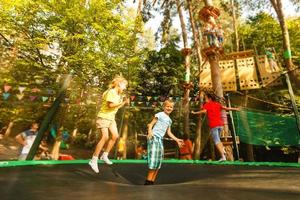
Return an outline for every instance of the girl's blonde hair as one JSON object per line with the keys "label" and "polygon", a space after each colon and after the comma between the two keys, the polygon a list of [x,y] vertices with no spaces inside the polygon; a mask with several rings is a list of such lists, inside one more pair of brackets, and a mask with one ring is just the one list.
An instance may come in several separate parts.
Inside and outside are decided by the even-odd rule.
{"label": "girl's blonde hair", "polygon": [[174,101],[170,100],[172,99],[167,99],[163,102],[163,106],[165,106],[169,104],[173,104],[174,106]]}
{"label": "girl's blonde hair", "polygon": [[116,76],[112,81],[109,86],[110,90],[111,88],[115,88],[119,83],[125,83],[127,86],[128,82],[123,76]]}

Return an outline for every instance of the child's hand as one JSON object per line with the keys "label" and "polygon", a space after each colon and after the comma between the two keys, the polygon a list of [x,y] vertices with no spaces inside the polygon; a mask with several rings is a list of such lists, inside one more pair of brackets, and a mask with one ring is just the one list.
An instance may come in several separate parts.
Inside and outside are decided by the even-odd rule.
{"label": "child's hand", "polygon": [[195,111],[191,111],[191,114],[196,114],[196,112]]}
{"label": "child's hand", "polygon": [[147,139],[151,139],[153,136],[153,132],[149,132],[147,136]]}
{"label": "child's hand", "polygon": [[241,111],[241,107],[234,107],[236,108],[231,108],[231,111]]}
{"label": "child's hand", "polygon": [[179,139],[175,141],[177,142],[177,143],[180,148],[184,146],[184,141],[181,139]]}

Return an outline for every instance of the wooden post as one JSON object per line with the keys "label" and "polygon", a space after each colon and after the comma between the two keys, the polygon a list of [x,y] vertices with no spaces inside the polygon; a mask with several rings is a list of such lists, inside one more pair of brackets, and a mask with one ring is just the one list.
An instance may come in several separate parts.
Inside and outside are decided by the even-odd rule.
{"label": "wooden post", "polygon": [[[191,26],[192,28],[194,43],[194,47],[195,45],[198,61],[199,81],[200,84],[200,79],[202,59],[201,52],[199,37],[199,32],[196,26],[193,14],[193,9],[191,4],[192,4],[191,0],[187,0],[187,5],[189,13]],[[201,140],[202,118],[200,114],[197,120],[197,124],[194,142],[194,159],[200,159],[201,149]],[[201,108],[201,99],[200,97],[200,110]],[[201,93],[201,89],[199,84],[199,90]]]}
{"label": "wooden post", "polygon": [[232,11],[233,27],[234,29],[235,41],[236,50],[238,53],[239,49],[239,40],[237,26],[236,18],[235,7],[234,0],[231,0],[230,4],[231,4]]}
{"label": "wooden post", "polygon": [[[233,134],[232,136],[233,142],[235,153],[235,157],[238,161],[239,159],[239,150],[236,138],[237,138],[236,134],[234,121],[233,118],[232,111],[229,111],[230,116],[233,130],[232,132]],[[228,106],[231,107],[230,95],[229,94],[227,95],[228,99]]]}
{"label": "wooden post", "polygon": [[185,59],[185,68],[186,70],[184,83],[183,88],[184,86],[184,95],[182,105],[183,105],[183,109],[184,121],[183,126],[184,134],[190,135],[189,116],[189,99],[190,89],[194,88],[193,87],[193,85],[190,81],[190,56],[191,52],[192,52],[190,48],[184,48],[182,51],[183,55]]}

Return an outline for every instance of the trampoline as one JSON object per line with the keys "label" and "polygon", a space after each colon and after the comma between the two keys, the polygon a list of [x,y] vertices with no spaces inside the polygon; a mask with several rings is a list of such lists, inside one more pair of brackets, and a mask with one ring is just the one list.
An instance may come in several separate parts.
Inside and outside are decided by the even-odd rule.
{"label": "trampoline", "polygon": [[274,200],[299,199],[300,191],[300,165],[296,164],[264,163],[260,164],[232,162],[219,163],[215,162],[175,161],[165,161],[160,171],[155,185],[145,186],[143,185],[147,171],[147,166],[145,161],[137,161],[133,160],[117,161],[111,167],[99,162],[100,174],[94,174],[87,164],[87,160],[75,161],[48,161],[0,162],[0,194],[1,200],[12,199],[41,200],[48,199],[79,200],[83,199],[90,200],[95,200],[104,199],[111,200],[115,199],[128,200],[136,199],[140,200],[157,199],[163,200],[188,199],[196,199],[207,200],[211,199],[220,200],[231,200],[235,199],[244,200]]}

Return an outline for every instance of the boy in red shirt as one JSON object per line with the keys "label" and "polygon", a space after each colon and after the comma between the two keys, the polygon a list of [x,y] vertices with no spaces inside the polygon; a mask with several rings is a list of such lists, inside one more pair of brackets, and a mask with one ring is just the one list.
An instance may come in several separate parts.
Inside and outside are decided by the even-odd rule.
{"label": "boy in red shirt", "polygon": [[230,110],[239,111],[239,108],[229,108],[222,105],[218,102],[217,102],[215,98],[216,97],[211,94],[207,93],[206,95],[205,93],[205,99],[206,103],[203,106],[201,111],[195,112],[193,111],[190,113],[195,114],[201,114],[205,113],[207,114],[208,122],[208,126],[209,124],[211,134],[213,138],[214,143],[221,157],[222,158],[218,161],[226,161],[226,159],[224,147],[220,139],[220,135],[223,129],[224,121],[223,123],[222,114],[222,110]]}

